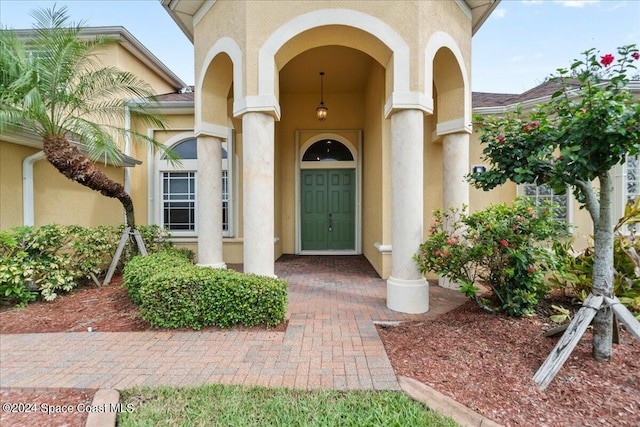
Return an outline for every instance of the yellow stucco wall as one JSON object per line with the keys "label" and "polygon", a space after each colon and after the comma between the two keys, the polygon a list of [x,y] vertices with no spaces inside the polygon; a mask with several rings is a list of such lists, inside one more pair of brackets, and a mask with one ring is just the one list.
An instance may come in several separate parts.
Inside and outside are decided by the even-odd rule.
{"label": "yellow stucco wall", "polygon": [[381,277],[388,277],[390,273],[390,253],[382,253],[375,247],[376,243],[387,245],[391,245],[390,190],[390,133],[385,131],[385,126],[389,122],[385,119],[381,106],[384,102],[384,69],[377,65],[373,65],[365,91],[365,118],[362,157],[362,249],[363,253]]}
{"label": "yellow stucco wall", "polygon": [[[116,199],[108,198],[102,195],[68,179],[52,167],[45,159],[34,164],[34,191],[35,197],[34,204],[35,208],[34,225],[39,226],[54,223],[69,225],[73,224],[88,227],[98,225],[116,225],[124,223],[124,211],[120,202]],[[109,178],[122,184],[124,175],[122,169],[109,166],[99,166]]]}
{"label": "yellow stucco wall", "polygon": [[[305,14],[323,9],[342,8],[363,13],[383,22],[407,43],[411,57],[409,90],[414,91],[424,91],[424,48],[428,39],[438,31],[445,31],[455,40],[462,52],[466,65],[466,73],[470,68],[471,34],[471,21],[455,2],[415,1],[375,1],[338,2],[328,1],[300,2],[283,1],[277,2],[249,2],[218,0],[194,28],[196,79],[198,79],[206,56],[209,50],[219,38],[230,37],[245,52],[256,52],[278,28],[297,17]],[[258,93],[258,54],[245,55],[243,66],[243,95],[254,95]],[[348,46],[354,42],[352,37],[340,39],[337,44]],[[336,31],[341,31],[345,29],[338,26],[326,33],[327,38]],[[281,68],[285,63],[277,63]],[[386,86],[388,96],[390,87]],[[285,62],[290,58],[284,58]]]}
{"label": "yellow stucco wall", "polygon": [[37,149],[15,144],[0,140],[0,230],[5,230],[9,228],[23,225],[23,194],[22,190],[23,186],[22,165],[23,159],[39,151]]}
{"label": "yellow stucco wall", "polygon": [[172,87],[165,79],[160,76],[147,65],[120,44],[111,44],[100,51],[97,58],[100,63],[106,66],[113,66],[123,71],[127,71],[141,78],[150,85],[155,94],[162,94],[175,92],[176,88]]}
{"label": "yellow stucco wall", "polygon": [[[115,225],[123,222],[124,214],[120,201],[106,197],[68,179],[52,167],[44,158],[33,164],[34,198],[34,225],[39,226],[51,223],[56,223],[68,225],[73,224],[84,226],[107,225]],[[16,144],[0,141],[0,230],[23,225],[23,176],[22,165],[25,158],[41,150]],[[101,166],[102,170],[112,179],[118,182],[123,182],[123,171],[119,168]]]}

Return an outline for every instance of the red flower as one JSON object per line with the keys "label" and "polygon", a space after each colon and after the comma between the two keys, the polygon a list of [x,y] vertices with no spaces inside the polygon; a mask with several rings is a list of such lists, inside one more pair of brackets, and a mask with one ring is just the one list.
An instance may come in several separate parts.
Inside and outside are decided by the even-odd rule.
{"label": "red flower", "polygon": [[640,53],[638,52],[633,52],[631,56],[636,60],[639,60],[640,58]]}
{"label": "red flower", "polygon": [[504,247],[508,247],[509,244],[508,243],[505,239],[503,239],[499,241],[500,245]]}
{"label": "red flower", "polygon": [[531,124],[533,128],[538,127],[539,127],[540,123],[539,121],[535,121]]}
{"label": "red flower", "polygon": [[455,243],[452,239],[448,239],[447,242],[448,245],[453,245]]}
{"label": "red flower", "polygon": [[526,125],[522,128],[526,131],[529,131],[533,128],[529,125]]}
{"label": "red flower", "polygon": [[436,250],[434,254],[436,255],[434,256],[440,256],[440,251],[438,250]]}
{"label": "red flower", "polygon": [[527,270],[530,274],[532,274],[536,272],[536,270],[535,266],[531,265],[533,266],[529,266]]}
{"label": "red flower", "polygon": [[601,56],[601,64],[606,67],[610,65],[614,60],[614,56],[610,54],[605,54],[607,55]]}
{"label": "red flower", "polygon": [[497,138],[498,142],[502,142],[501,143],[505,140],[505,136],[503,135],[499,135]]}

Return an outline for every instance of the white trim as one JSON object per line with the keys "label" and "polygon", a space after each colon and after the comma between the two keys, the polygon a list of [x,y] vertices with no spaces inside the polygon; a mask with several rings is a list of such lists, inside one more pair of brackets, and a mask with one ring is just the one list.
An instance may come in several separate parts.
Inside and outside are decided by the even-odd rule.
{"label": "white trim", "polygon": [[46,157],[43,150],[27,157],[23,161],[23,189],[23,226],[31,226],[35,225],[34,214],[34,163]]}
{"label": "white trim", "polygon": [[388,244],[383,244],[379,242],[376,242],[375,241],[374,246],[380,253],[385,254],[391,254],[392,252],[392,245]]}
{"label": "white trim", "polygon": [[385,117],[387,118],[397,110],[412,109],[417,109],[425,112],[425,114],[433,114],[434,107],[433,98],[428,97],[424,93],[414,92],[395,92],[395,90],[387,100],[386,100],[384,108]]}
{"label": "white trim", "polygon": [[323,26],[340,25],[359,29],[375,37],[390,49],[392,53],[393,69],[393,85],[392,92],[409,92],[410,72],[410,53],[409,46],[400,35],[390,26],[380,19],[358,11],[346,9],[322,9],[300,15],[290,20],[273,32],[260,48],[258,54],[258,91],[260,95],[275,96],[276,65],[275,56],[286,43],[299,34],[311,29]]}
{"label": "white trim", "polygon": [[456,119],[436,124],[436,132],[438,136],[440,136],[457,133],[472,133],[471,125],[466,125],[465,118]]}
{"label": "white trim", "polygon": [[243,78],[242,74],[243,68],[243,52],[237,43],[229,37],[223,37],[215,42],[213,46],[208,51],[204,59],[200,72],[196,75],[195,98],[195,128],[202,128],[202,114],[201,110],[202,100],[202,85],[208,69],[211,63],[217,55],[224,53],[228,55],[232,62],[233,84],[233,92],[235,101],[243,98]]}
{"label": "white trim", "polygon": [[234,117],[238,117],[250,112],[260,112],[272,115],[276,120],[280,120],[281,116],[281,109],[277,97],[274,95],[258,95],[254,96],[248,96],[241,98],[237,101],[234,101]]}
{"label": "white trim", "polygon": [[325,251],[309,250],[299,251],[298,255],[359,255],[360,253],[354,250],[329,250]]}
{"label": "white trim", "polygon": [[193,23],[193,28],[195,28],[198,24],[204,17],[206,14],[216,2],[218,0],[208,0],[203,3],[194,14],[192,19]]}
{"label": "white trim", "polygon": [[197,123],[193,130],[193,136],[197,138],[197,137],[202,136],[211,136],[226,141],[229,137],[230,133],[230,129],[229,127],[201,121],[202,122]]}
{"label": "white trim", "polygon": [[455,0],[457,5],[458,5],[465,14],[471,21],[472,18],[472,11],[468,4],[467,4],[465,0]]}
{"label": "white trim", "polygon": [[462,79],[464,93],[463,98],[464,103],[463,110],[464,115],[462,119],[465,124],[465,128],[470,134],[472,130],[471,114],[472,112],[471,97],[471,92],[467,68],[461,51],[453,37],[447,33],[440,31],[436,31],[429,39],[424,51],[424,90],[425,96],[429,99],[433,99],[433,62],[438,51],[442,48],[447,48],[456,58]]}
{"label": "white trim", "polygon": [[[362,254],[362,248],[362,150],[362,130],[295,130],[295,212],[294,216],[295,222],[295,239],[294,252],[301,255],[334,254]],[[355,246],[354,250],[330,251],[303,251],[301,241],[301,212],[300,187],[301,173],[303,169],[355,169],[356,188],[355,239]],[[308,147],[323,139],[333,139],[342,143],[349,149],[354,157],[355,162],[317,162],[322,164],[318,167],[307,165],[302,166],[302,156]],[[340,134],[355,133],[357,140],[357,149],[353,142]],[[311,135],[301,142],[301,134]],[[346,163],[353,166],[345,166]],[[303,162],[307,163],[317,163],[315,162]]]}

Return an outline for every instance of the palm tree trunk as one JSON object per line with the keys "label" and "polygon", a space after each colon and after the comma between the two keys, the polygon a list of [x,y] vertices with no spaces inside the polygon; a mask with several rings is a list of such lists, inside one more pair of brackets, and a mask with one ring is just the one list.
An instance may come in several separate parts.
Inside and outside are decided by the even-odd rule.
{"label": "palm tree trunk", "polygon": [[46,158],[58,171],[68,178],[91,189],[99,192],[105,196],[118,199],[123,205],[126,215],[126,220],[127,226],[133,230],[135,226],[134,206],[131,197],[125,190],[123,185],[114,181],[108,177],[85,155],[81,152],[77,146],[73,144],[65,138],[44,138],[43,143],[43,150]]}

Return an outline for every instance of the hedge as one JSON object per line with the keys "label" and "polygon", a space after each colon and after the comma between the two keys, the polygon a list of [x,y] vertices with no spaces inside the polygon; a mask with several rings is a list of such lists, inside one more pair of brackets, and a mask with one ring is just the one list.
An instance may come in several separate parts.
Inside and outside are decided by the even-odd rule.
{"label": "hedge", "polygon": [[186,258],[175,253],[162,252],[144,257],[136,257],[126,266],[123,281],[124,285],[129,291],[133,301],[139,303],[141,317],[152,325],[159,327],[199,329],[206,326],[230,327],[235,325],[252,326],[263,324],[267,327],[274,327],[285,320],[287,297],[287,284],[283,280],[269,277],[240,273],[232,270],[201,267],[191,264]]}

